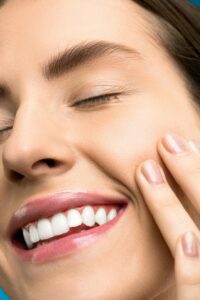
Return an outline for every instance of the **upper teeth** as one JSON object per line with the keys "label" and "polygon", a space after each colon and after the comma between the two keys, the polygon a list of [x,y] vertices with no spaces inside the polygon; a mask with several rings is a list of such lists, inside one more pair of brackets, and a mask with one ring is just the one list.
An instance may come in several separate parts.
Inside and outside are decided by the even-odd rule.
{"label": "upper teeth", "polygon": [[50,218],[44,218],[39,220],[36,225],[32,224],[27,228],[22,228],[22,230],[25,242],[28,248],[32,248],[34,243],[51,238],[55,236],[60,235],[69,231],[71,227],[76,227],[82,225],[80,224],[84,224],[87,226],[93,226],[96,224],[101,225],[115,218],[117,214],[117,210],[113,207],[106,216],[106,210],[101,206],[95,213],[92,206],[85,206],[81,213],[76,209],[71,209],[66,212],[68,213],[58,213],[54,215]]}

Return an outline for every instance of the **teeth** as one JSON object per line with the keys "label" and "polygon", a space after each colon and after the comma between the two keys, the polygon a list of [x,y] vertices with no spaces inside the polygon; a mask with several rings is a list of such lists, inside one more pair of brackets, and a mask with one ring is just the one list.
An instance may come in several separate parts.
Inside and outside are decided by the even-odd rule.
{"label": "teeth", "polygon": [[39,237],[41,240],[44,239],[48,239],[54,236],[53,234],[52,225],[51,227],[51,222],[47,219],[42,219],[38,221],[37,228],[39,236]]}
{"label": "teeth", "polygon": [[51,218],[51,223],[54,236],[60,235],[65,233],[69,231],[69,227],[68,224],[67,219],[63,213],[59,213],[55,215]]}
{"label": "teeth", "polygon": [[95,222],[95,216],[93,208],[91,206],[87,206],[83,209],[82,214],[82,220],[83,224],[87,225],[88,226],[94,226]]}
{"label": "teeth", "polygon": [[34,225],[31,225],[29,229],[30,237],[32,243],[38,242],[40,240],[37,229],[36,228]]}
{"label": "teeth", "polygon": [[67,214],[67,218],[69,226],[70,227],[74,227],[78,226],[82,224],[82,219],[79,211],[75,209],[70,209]]}
{"label": "teeth", "polygon": [[30,236],[28,231],[24,228],[22,228],[23,236],[27,246],[29,249],[33,247],[33,245],[30,239]]}
{"label": "teeth", "polygon": [[116,209],[112,208],[114,209],[111,209],[107,216],[107,221],[111,221],[113,219],[117,216],[117,212]]}
{"label": "teeth", "polygon": [[102,225],[106,223],[107,222],[106,213],[105,209],[103,208],[99,208],[96,213],[95,215],[95,219],[97,224]]}
{"label": "teeth", "polygon": [[[89,227],[96,225],[94,224],[102,225],[109,221],[113,220],[117,215],[117,210],[114,208],[112,208],[106,217],[106,211],[102,206],[97,210],[95,215],[93,207],[88,205],[84,207],[81,214],[77,209],[71,209],[66,212],[68,213],[58,213],[48,219],[47,218],[41,219],[36,223],[37,225],[30,224],[30,226],[22,229],[23,234],[24,238],[26,244],[29,249],[34,247],[33,243],[37,243],[36,247],[49,243],[46,241],[44,242],[39,240],[46,240],[55,236],[63,234],[69,231],[71,227],[76,227],[82,224],[82,223]],[[87,229],[83,229],[81,232],[85,231]]]}

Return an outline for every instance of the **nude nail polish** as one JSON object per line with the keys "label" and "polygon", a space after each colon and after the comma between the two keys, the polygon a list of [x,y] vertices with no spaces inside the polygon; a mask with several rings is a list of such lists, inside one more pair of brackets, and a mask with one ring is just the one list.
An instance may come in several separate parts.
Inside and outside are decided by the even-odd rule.
{"label": "nude nail polish", "polygon": [[154,184],[160,184],[164,183],[164,180],[159,167],[156,162],[152,161],[146,161],[142,166],[141,171],[144,176],[149,183]]}
{"label": "nude nail polish", "polygon": [[188,143],[189,147],[193,153],[198,154],[196,155],[200,155],[200,144],[193,140],[189,140]]}
{"label": "nude nail polish", "polygon": [[166,150],[171,153],[174,154],[178,154],[182,153],[186,151],[186,146],[183,140],[179,137],[175,135],[169,134],[163,138],[162,143]]}
{"label": "nude nail polish", "polygon": [[193,232],[187,232],[182,238],[182,244],[183,250],[186,256],[191,257],[198,257],[199,253],[198,246],[197,242],[196,237]]}

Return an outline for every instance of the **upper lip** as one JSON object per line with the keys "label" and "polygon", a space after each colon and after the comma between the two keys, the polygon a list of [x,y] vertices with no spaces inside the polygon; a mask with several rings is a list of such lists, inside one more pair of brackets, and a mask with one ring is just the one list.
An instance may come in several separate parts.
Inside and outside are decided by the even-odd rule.
{"label": "upper lip", "polygon": [[59,212],[80,206],[89,205],[95,205],[119,203],[119,204],[126,205],[129,201],[125,198],[121,197],[116,197],[103,195],[95,193],[77,192],[72,192],[62,191],[42,197],[29,199],[24,206],[20,207],[13,215],[9,224],[8,231],[8,236],[11,237],[20,229],[29,223],[33,222],[41,218],[49,217],[58,212]]}

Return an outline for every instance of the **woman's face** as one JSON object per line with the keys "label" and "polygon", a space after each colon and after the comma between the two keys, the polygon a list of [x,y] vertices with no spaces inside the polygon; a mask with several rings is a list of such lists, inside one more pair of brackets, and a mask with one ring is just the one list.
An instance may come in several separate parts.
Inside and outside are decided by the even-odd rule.
{"label": "woman's face", "polygon": [[[156,149],[157,141],[166,131],[171,130],[191,138],[199,137],[198,118],[180,73],[163,49],[156,44],[148,33],[152,29],[144,10],[132,1],[124,0],[56,0],[24,1],[12,0],[0,8],[0,83],[9,86],[10,94],[2,91],[0,105],[0,129],[9,128],[0,133],[1,142],[0,189],[0,285],[8,292],[13,299],[44,299],[93,300],[150,299],[164,293],[172,283],[172,257],[143,200],[135,181],[135,169],[142,161],[149,158],[160,160]],[[11,219],[16,211],[33,199],[38,199],[59,191],[85,192],[127,199],[129,204],[117,222],[101,235],[71,252],[63,255],[40,260],[36,258],[26,259],[17,253],[10,242],[8,231]],[[70,62],[66,58],[57,67],[45,68],[50,60],[62,51],[82,44],[92,49],[76,57],[76,61]],[[103,94],[119,94],[103,103],[97,102],[74,103],[77,101]],[[175,183],[168,174],[175,191],[179,192]],[[119,45],[109,50],[112,43]],[[70,59],[76,56],[71,54]]]}

